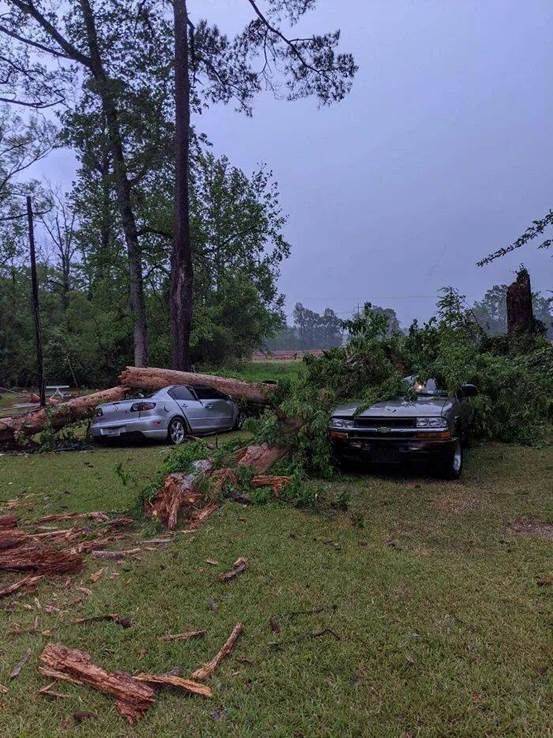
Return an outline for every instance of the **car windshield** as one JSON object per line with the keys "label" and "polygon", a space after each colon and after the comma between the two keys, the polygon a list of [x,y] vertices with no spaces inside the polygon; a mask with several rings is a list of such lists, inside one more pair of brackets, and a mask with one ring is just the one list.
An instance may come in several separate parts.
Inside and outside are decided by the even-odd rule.
{"label": "car windshield", "polygon": [[447,392],[439,387],[438,381],[434,378],[430,378],[425,381],[420,380],[414,375],[404,377],[404,382],[408,390],[414,390],[418,396],[437,396],[442,397],[447,396]]}

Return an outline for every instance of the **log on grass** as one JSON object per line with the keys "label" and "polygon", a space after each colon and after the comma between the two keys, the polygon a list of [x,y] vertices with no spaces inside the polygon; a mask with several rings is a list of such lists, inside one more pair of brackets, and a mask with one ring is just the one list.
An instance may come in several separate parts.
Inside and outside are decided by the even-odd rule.
{"label": "log on grass", "polygon": [[198,373],[185,372],[167,369],[146,367],[147,368],[131,367],[126,367],[119,376],[119,380],[122,384],[135,389],[154,391],[173,384],[181,384],[195,386],[209,386],[233,397],[258,404],[268,404],[275,393],[276,388],[274,384],[248,382],[236,379]]}
{"label": "log on grass", "polygon": [[116,708],[131,724],[137,721],[151,707],[155,699],[155,692],[149,685],[136,679],[126,672],[109,672],[93,663],[91,656],[87,653],[58,644],[51,643],[46,646],[39,658],[44,668],[51,674],[58,673],[79,684],[88,685],[97,690],[115,697],[117,701]]}
{"label": "log on grass", "polygon": [[122,400],[128,392],[128,387],[119,386],[72,399],[61,403],[54,408],[47,410],[43,408],[20,416],[7,417],[0,419],[0,443],[14,444],[26,437],[28,438],[48,428],[58,430],[72,423],[91,418],[98,404]]}

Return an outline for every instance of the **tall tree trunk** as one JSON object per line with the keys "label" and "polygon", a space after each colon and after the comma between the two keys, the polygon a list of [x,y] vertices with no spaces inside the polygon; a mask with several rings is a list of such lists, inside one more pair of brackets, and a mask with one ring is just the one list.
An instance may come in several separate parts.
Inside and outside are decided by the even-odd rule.
{"label": "tall tree trunk", "polygon": [[134,362],[139,366],[146,366],[148,362],[148,340],[141,257],[141,251],[131,197],[131,188],[123,148],[117,107],[114,100],[110,81],[106,75],[100,53],[94,17],[89,0],[79,0],[84,18],[91,63],[91,69],[101,101],[106,121],[112,156],[118,203],[128,253],[129,271],[129,289],[130,305],[134,321]]}
{"label": "tall tree trunk", "polygon": [[186,0],[174,0],[175,64],[175,217],[174,240],[171,261],[170,306],[172,341],[172,368],[180,370],[190,370],[191,364],[189,344],[192,320],[193,298],[193,273],[189,209],[189,158],[190,136],[190,91],[189,68],[188,20]]}

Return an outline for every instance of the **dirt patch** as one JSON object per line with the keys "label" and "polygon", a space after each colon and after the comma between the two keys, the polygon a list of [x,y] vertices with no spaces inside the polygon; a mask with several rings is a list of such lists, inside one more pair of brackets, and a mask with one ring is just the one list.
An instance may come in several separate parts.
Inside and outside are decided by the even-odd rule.
{"label": "dirt patch", "polygon": [[440,512],[450,514],[461,514],[475,509],[479,506],[480,502],[479,498],[474,494],[462,488],[455,488],[440,495],[440,497],[434,499],[433,504],[436,509]]}
{"label": "dirt patch", "polygon": [[553,540],[553,524],[539,521],[520,518],[517,518],[509,527],[509,531],[515,535],[540,538],[548,540]]}

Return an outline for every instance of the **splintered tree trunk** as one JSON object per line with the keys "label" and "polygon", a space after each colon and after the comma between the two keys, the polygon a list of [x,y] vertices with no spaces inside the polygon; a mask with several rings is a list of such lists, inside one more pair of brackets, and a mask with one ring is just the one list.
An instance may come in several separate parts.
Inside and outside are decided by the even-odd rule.
{"label": "splintered tree trunk", "polygon": [[0,418],[0,443],[13,444],[24,438],[29,438],[49,427],[54,430],[58,430],[71,423],[83,420],[92,417],[97,406],[103,403],[122,400],[128,392],[128,387],[118,386],[113,388],[93,393],[89,395],[75,398],[66,402],[58,404],[49,410],[41,409],[19,416]]}
{"label": "splintered tree trunk", "polygon": [[189,156],[190,134],[190,95],[188,33],[188,20],[186,0],[173,0],[174,12],[175,54],[174,59],[175,93],[175,220],[173,248],[171,258],[170,303],[170,312],[172,343],[172,368],[179,370],[189,370],[191,366],[189,343],[192,321],[193,297],[193,272],[189,209]]}
{"label": "splintered tree trunk", "polygon": [[508,287],[506,299],[507,303],[507,310],[508,332],[510,336],[517,334],[529,334],[534,331],[535,325],[532,302],[531,286],[529,272],[525,269],[521,269],[518,273],[515,281]]}

